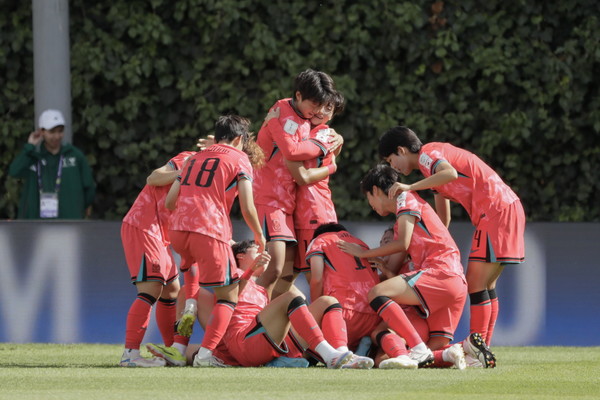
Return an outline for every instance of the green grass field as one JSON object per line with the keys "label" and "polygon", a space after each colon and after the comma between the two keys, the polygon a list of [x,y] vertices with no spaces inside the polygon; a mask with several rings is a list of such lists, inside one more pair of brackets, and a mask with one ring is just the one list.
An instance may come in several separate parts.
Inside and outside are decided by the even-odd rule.
{"label": "green grass field", "polygon": [[295,399],[479,399],[600,399],[600,347],[498,347],[494,348],[498,361],[498,367],[494,369],[440,370],[429,369],[415,370],[329,370],[320,367],[303,369],[247,368],[214,369],[210,368],[159,368],[145,369],[123,368],[117,366],[122,348],[116,345],[96,345],[14,344],[0,343],[0,399],[253,399]]}

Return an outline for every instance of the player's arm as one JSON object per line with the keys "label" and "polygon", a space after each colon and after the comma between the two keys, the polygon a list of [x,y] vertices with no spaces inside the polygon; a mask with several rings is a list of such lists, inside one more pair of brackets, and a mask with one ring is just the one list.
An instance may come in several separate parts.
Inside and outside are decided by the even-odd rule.
{"label": "player's arm", "polygon": [[450,227],[449,226],[451,219],[451,212],[450,201],[439,193],[436,193],[434,196],[435,208],[436,212],[440,219],[446,227]]}
{"label": "player's arm", "polygon": [[287,160],[294,161],[302,161],[311,159],[327,153],[327,147],[322,143],[315,139],[311,139],[300,141],[298,138],[296,133],[292,134],[288,134],[284,130],[280,120],[277,118],[271,118],[266,124],[263,129],[268,129],[270,132],[273,139],[282,153],[283,157]]}
{"label": "player's arm", "polygon": [[243,217],[247,225],[254,234],[254,241],[259,247],[258,252],[261,253],[265,250],[266,240],[262,232],[260,224],[255,206],[253,197],[252,184],[250,180],[245,178],[240,178],[238,181],[239,202]]}
{"label": "player's arm", "polygon": [[310,265],[311,270],[310,285],[310,290],[311,302],[315,301],[319,297],[323,295],[323,281],[324,261],[323,257],[317,256],[316,255],[311,257],[308,261]]}
{"label": "player's arm", "polygon": [[409,214],[403,214],[398,217],[396,224],[398,225],[398,238],[382,246],[367,250],[356,244],[343,241],[338,241],[338,247],[345,252],[354,256],[361,258],[382,257],[394,254],[394,253],[407,252],[417,218]]}
{"label": "player's arm", "polygon": [[446,161],[441,161],[436,167],[435,173],[428,177],[411,184],[394,183],[388,192],[388,197],[393,198],[402,192],[411,190],[415,191],[433,188],[440,186],[458,179],[458,173],[454,167]]}
{"label": "player's arm", "polygon": [[152,173],[147,177],[146,184],[153,186],[163,186],[168,185],[173,183],[177,177],[181,172],[181,170],[175,170],[171,164],[169,162],[163,166],[152,171]]}
{"label": "player's arm", "polygon": [[165,206],[168,210],[173,211],[176,207],[177,199],[179,195],[181,185],[179,179],[175,179],[175,180],[171,186],[165,200]]}
{"label": "player's arm", "polygon": [[335,162],[335,156],[332,156],[332,163],[327,166],[311,168],[306,168],[302,162],[298,161],[292,161],[286,160],[287,167],[296,183],[300,185],[305,185],[314,183],[324,179],[335,172],[337,170],[337,166]]}

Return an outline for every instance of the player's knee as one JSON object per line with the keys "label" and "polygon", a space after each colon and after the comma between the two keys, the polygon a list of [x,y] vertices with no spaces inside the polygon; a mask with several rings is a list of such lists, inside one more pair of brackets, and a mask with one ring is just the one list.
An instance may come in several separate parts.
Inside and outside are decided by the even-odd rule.
{"label": "player's knee", "polygon": [[290,302],[287,309],[288,313],[288,314],[300,307],[306,305],[306,303],[305,299],[301,296],[295,296]]}
{"label": "player's knee", "polygon": [[321,296],[313,301],[311,302],[313,303],[317,303],[324,309],[328,309],[326,308],[333,306],[331,305],[339,304],[338,300],[334,297],[330,296]]}
{"label": "player's knee", "polygon": [[158,299],[150,294],[143,292],[141,292],[137,294],[137,298],[141,300],[146,302],[151,305],[151,306],[155,304],[157,300]]}

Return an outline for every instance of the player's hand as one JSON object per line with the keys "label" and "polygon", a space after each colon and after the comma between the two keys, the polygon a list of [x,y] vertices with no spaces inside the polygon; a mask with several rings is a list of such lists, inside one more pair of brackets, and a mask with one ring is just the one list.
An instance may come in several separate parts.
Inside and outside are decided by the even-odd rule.
{"label": "player's hand", "polygon": [[254,235],[254,241],[255,243],[258,247],[258,253],[262,253],[267,251],[265,251],[266,247],[266,240],[263,234],[262,233],[259,235]]}
{"label": "player's hand", "polygon": [[371,265],[372,266],[380,270],[383,270],[385,263],[382,257],[372,257],[372,258],[368,258],[368,260]]}
{"label": "player's hand", "polygon": [[395,198],[404,191],[408,191],[411,190],[409,185],[403,184],[405,183],[395,182],[390,188],[388,192],[388,197],[389,199],[393,199]]}
{"label": "player's hand", "polygon": [[274,118],[279,118],[280,114],[280,108],[278,107],[275,108],[270,110],[269,111],[264,120],[263,126],[265,126],[268,122],[269,121]]}
{"label": "player's hand", "polygon": [[343,241],[338,241],[337,244],[338,248],[339,248],[343,251],[353,256],[359,257],[360,258],[361,256],[365,251],[362,247],[357,244],[347,242]]}
{"label": "player's hand", "polygon": [[38,130],[31,132],[28,138],[28,143],[34,145],[34,146],[39,144],[42,140],[43,136],[42,137],[42,132],[41,130]]}
{"label": "player's hand", "polygon": [[254,262],[251,268],[252,268],[253,272],[252,276],[258,276],[262,274],[267,267],[271,259],[270,253],[264,252],[257,256],[257,257],[254,261]]}
{"label": "player's hand", "polygon": [[333,129],[330,128],[329,137],[329,148],[330,152],[336,152],[336,150],[341,149],[342,144],[343,145],[344,141],[343,137],[339,134]]}
{"label": "player's hand", "polygon": [[198,139],[197,146],[201,151],[204,150],[214,144],[215,144],[214,135],[207,135],[207,137]]}

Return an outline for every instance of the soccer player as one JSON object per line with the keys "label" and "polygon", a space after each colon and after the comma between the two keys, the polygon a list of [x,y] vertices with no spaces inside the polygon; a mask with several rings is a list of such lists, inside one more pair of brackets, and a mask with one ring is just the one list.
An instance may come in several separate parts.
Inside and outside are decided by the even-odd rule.
{"label": "soccer player", "polygon": [[[239,278],[231,249],[232,229],[229,215],[234,199],[239,194],[240,207],[245,221],[253,233],[255,242],[259,245],[260,252],[264,251],[265,241],[257,216],[253,199],[252,182],[253,171],[248,155],[241,149],[248,149],[250,121],[240,116],[230,115],[220,117],[215,124],[215,144],[191,157],[185,165],[181,175],[173,184],[167,196],[165,205],[169,209],[174,209],[170,222],[170,235],[173,247],[182,257],[183,263],[182,268],[186,268],[196,261],[198,265],[198,282],[200,286],[212,287],[217,298],[217,303],[214,308],[199,351],[194,362],[194,366],[210,366],[216,364],[212,353],[221,340],[231,318],[237,301]],[[260,152],[256,152],[257,148],[252,148],[254,156],[260,159]]]}
{"label": "soccer player", "polygon": [[470,301],[470,333],[479,332],[488,345],[490,345],[499,309],[499,304],[496,289],[497,280],[506,264],[518,264],[524,262],[524,242],[525,214],[519,198],[509,186],[505,184],[497,173],[473,153],[446,143],[433,143],[423,144],[414,132],[407,127],[397,126],[388,131],[379,139],[379,154],[395,169],[405,175],[419,169],[426,178],[411,184],[396,183],[390,191],[390,196],[394,196],[396,191],[434,189],[437,193],[435,197],[436,210],[447,227],[450,221],[450,200],[460,203],[468,213],[475,228],[468,263],[466,276]]}
{"label": "soccer player", "polygon": [[[286,165],[285,160],[302,161],[315,158],[328,152],[326,146],[317,140],[309,138],[311,127],[310,118],[321,113],[323,108],[340,94],[335,90],[333,80],[325,73],[308,69],[295,77],[293,96],[276,102],[270,110],[279,109],[279,117],[271,119],[262,125],[257,137],[257,142],[266,156],[266,166],[256,171],[254,183],[255,200],[260,220],[268,243],[267,248],[272,257],[269,267],[259,278],[261,283],[271,294],[277,281],[282,280],[274,295],[284,291],[291,286],[293,279],[294,246],[296,242],[294,230],[293,215],[296,204],[296,185]],[[341,143],[341,138],[337,134],[334,139]],[[335,149],[337,145],[330,146]]]}
{"label": "soccer player", "polygon": [[[341,249],[356,257],[381,257],[396,253],[409,253],[412,263],[403,264],[406,268],[400,271],[400,275],[384,281],[369,291],[368,298],[371,306],[390,328],[402,338],[410,348],[410,354],[397,340],[390,342],[386,339],[394,337],[392,333],[384,333],[388,338],[376,334],[375,339],[391,358],[380,363],[379,368],[413,368],[426,366],[432,363],[455,362],[451,357],[459,357],[458,365],[464,369],[464,353],[456,346],[435,356],[430,349],[447,350],[463,310],[467,292],[459,251],[449,232],[431,207],[414,192],[403,192],[395,198],[388,198],[388,192],[394,183],[398,181],[398,173],[389,166],[380,164],[368,172],[361,182],[361,189],[366,195],[370,205],[379,215],[384,216],[392,213],[396,216],[395,231],[395,240],[380,247],[368,250],[354,243],[342,240],[338,244]],[[422,338],[401,305],[410,306],[426,321],[427,333]]]}
{"label": "soccer player", "polygon": [[331,296],[339,300],[340,308],[335,311],[340,313],[346,325],[346,339],[349,349],[355,351],[362,337],[369,336],[381,321],[377,315],[371,308],[367,299],[368,292],[379,283],[379,277],[370,264],[368,260],[351,256],[338,248],[337,243],[342,240],[356,244],[364,249],[368,249],[367,245],[359,239],[351,235],[342,224],[329,223],[319,226],[314,233],[314,239],[310,244],[306,256],[306,261],[310,266],[311,271],[310,280],[310,294],[313,301],[322,296]]}
{"label": "soccer player", "polygon": [[168,223],[170,213],[164,206],[166,196],[172,183],[180,172],[184,161],[194,152],[182,152],[173,158],[164,166],[153,171],[139,195],[124,218],[121,229],[121,236],[126,259],[129,269],[132,283],[136,285],[137,295],[129,310],[126,324],[125,349],[119,365],[129,367],[144,367],[165,366],[164,359],[149,359],[141,357],[139,349],[149,322],[153,304],[157,303],[156,318],[165,345],[170,346],[174,341],[175,304],[179,290],[178,271],[169,248]]}

